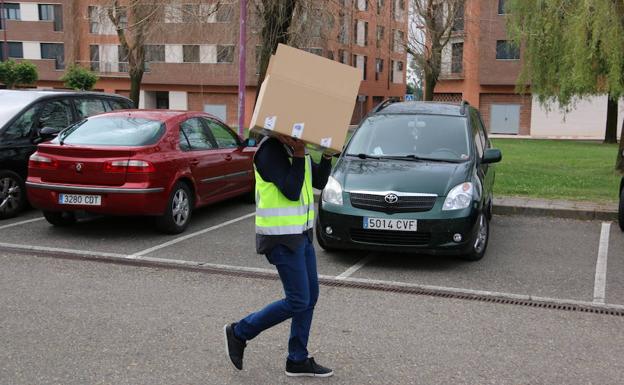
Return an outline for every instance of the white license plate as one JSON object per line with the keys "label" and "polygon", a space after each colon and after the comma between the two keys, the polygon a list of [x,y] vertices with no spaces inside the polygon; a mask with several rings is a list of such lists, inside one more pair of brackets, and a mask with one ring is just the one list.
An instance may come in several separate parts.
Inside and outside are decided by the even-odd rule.
{"label": "white license plate", "polygon": [[59,194],[59,204],[66,205],[76,205],[97,206],[101,206],[101,196],[97,195],[89,195],[67,194]]}
{"label": "white license plate", "polygon": [[406,231],[410,231],[417,232],[417,220],[393,219],[374,218],[368,217],[363,217],[363,228],[372,230],[375,229],[383,230]]}

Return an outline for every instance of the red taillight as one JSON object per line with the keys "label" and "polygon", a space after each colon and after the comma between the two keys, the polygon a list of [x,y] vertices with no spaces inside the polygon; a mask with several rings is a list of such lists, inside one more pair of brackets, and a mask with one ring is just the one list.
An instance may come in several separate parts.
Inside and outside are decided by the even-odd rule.
{"label": "red taillight", "polygon": [[104,171],[113,173],[116,172],[141,173],[150,173],[155,171],[155,168],[153,164],[149,162],[140,160],[117,160],[115,161],[109,161],[104,164]]}
{"label": "red taillight", "polygon": [[43,156],[38,154],[39,153],[35,153],[29,157],[29,168],[46,169],[58,169],[58,163],[55,159]]}

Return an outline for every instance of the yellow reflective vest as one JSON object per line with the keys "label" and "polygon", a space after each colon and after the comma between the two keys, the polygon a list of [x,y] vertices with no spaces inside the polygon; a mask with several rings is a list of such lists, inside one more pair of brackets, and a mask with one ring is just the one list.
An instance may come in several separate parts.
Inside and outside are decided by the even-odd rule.
{"label": "yellow reflective vest", "polygon": [[305,155],[305,176],[300,196],[298,201],[293,201],[284,196],[279,189],[274,183],[265,181],[261,176],[254,165],[255,177],[256,213],[255,219],[256,227],[256,233],[263,235],[284,235],[301,234],[314,227],[314,199],[312,183],[312,174],[311,159],[309,155]]}

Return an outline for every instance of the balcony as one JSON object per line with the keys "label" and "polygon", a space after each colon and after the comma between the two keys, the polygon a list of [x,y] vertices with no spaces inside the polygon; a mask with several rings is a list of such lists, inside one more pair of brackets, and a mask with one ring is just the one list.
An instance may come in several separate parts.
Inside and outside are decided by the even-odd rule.
{"label": "balcony", "polygon": [[442,71],[439,76],[439,80],[460,80],[464,79],[464,73],[463,69],[459,71],[442,70]]}

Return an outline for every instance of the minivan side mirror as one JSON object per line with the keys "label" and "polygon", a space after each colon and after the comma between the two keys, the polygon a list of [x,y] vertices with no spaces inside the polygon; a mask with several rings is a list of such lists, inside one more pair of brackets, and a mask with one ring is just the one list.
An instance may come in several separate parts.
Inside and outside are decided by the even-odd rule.
{"label": "minivan side mirror", "polygon": [[242,146],[247,147],[255,147],[257,144],[256,140],[253,138],[248,138],[243,141]]}
{"label": "minivan side mirror", "polygon": [[485,164],[497,163],[501,161],[502,159],[502,154],[500,150],[498,149],[487,149],[484,154],[483,158],[482,159],[482,163]]}

